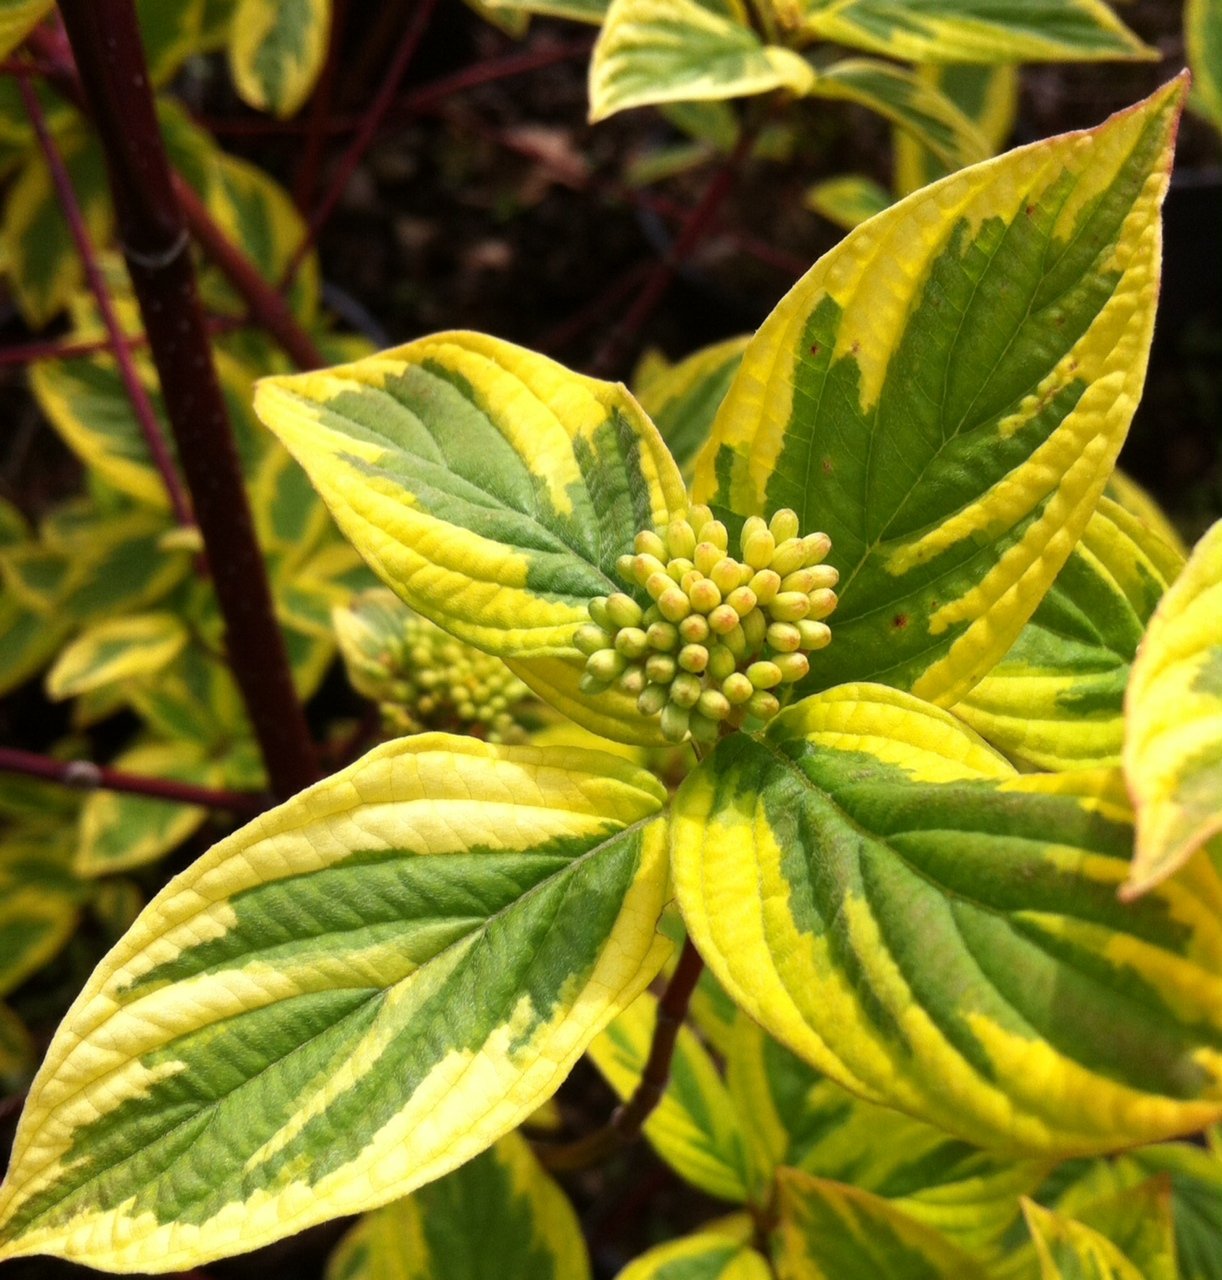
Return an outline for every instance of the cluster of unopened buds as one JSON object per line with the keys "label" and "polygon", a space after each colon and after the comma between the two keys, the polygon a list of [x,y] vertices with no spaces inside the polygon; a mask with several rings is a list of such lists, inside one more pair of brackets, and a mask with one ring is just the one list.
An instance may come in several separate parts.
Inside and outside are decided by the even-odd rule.
{"label": "cluster of unopened buds", "polygon": [[836,608],[837,569],[823,562],[831,543],[825,532],[799,536],[798,516],[791,509],[778,510],[769,521],[753,516],[743,524],[740,559],[730,554],[727,528],[701,505],[662,529],[637,534],[634,554],[623,555],[616,566],[624,584],[641,589],[651,602],[645,607],[627,591],[593,599],[589,605],[591,622],[578,628],[573,642],[587,656],[581,690],[594,695],[615,688],[635,696],[642,715],[659,717],[662,735],[671,742],[716,740],[724,726],[740,727],[749,719],[765,723],[779,711],[785,686],[799,682],[811,669],[808,655],[827,646],[832,634],[824,619]]}

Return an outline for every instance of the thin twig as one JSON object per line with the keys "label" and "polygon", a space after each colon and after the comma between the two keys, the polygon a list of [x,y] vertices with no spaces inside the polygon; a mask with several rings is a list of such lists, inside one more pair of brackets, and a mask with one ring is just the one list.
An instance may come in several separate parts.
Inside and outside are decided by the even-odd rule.
{"label": "thin twig", "polygon": [[37,96],[26,78],[18,75],[16,83],[50,174],[58,201],[84,269],[89,286],[97,304],[122,381],[153,463],[162,479],[176,520],[184,527],[194,527],[194,519],[173,458],[151,399],[135,367],[130,344],[114,309],[69,173],[49,130]]}
{"label": "thin twig", "polygon": [[245,793],[205,787],[181,781],[139,775],[86,761],[63,761],[23,750],[0,747],[0,771],[38,778],[80,790],[107,790],[171,802],[196,805],[251,817],[269,807],[267,797],[256,793]]}
{"label": "thin twig", "polygon": [[293,254],[279,282],[281,291],[286,290],[338,203],[355,169],[371,144],[391,104],[431,19],[438,0],[420,0],[396,50],[387,73],[374,98],[366,110],[359,129],[341,158],[329,186],[310,219],[305,234]]}
{"label": "thin twig", "polygon": [[300,210],[308,210],[315,188],[328,130],[334,94],[335,79],[341,56],[343,28],[347,10],[347,0],[334,0],[331,10],[326,59],[311,99],[305,147],[296,171],[293,193],[294,201]]}
{"label": "thin twig", "polygon": [[[87,358],[114,351],[109,338],[74,341],[55,339],[14,344],[0,348],[0,367],[23,365],[45,360],[67,360]],[[208,320],[209,333],[218,335],[253,326],[249,317],[211,316]],[[148,345],[147,337],[143,332],[127,335],[127,344],[132,351],[145,349]]]}
{"label": "thin twig", "polygon": [[645,1122],[663,1097],[669,1078],[671,1061],[679,1031],[685,1019],[692,994],[703,968],[703,961],[690,938],[685,943],[676,967],[658,1004],[657,1018],[649,1053],[635,1092],[614,1112],[606,1126],[572,1143],[552,1144],[539,1140],[534,1143],[534,1149],[544,1165],[552,1170],[575,1170],[590,1166],[636,1140]]}

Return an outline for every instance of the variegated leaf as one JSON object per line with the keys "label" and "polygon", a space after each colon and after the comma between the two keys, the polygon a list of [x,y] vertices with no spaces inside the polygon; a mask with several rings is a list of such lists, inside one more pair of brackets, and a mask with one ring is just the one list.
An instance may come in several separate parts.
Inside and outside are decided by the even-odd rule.
{"label": "variegated leaf", "polygon": [[53,0],[0,0],[0,57],[6,57],[16,48],[53,8]]}
{"label": "variegated leaf", "polygon": [[747,1215],[736,1215],[707,1225],[694,1233],[651,1249],[636,1259],[617,1275],[616,1280],[771,1280],[773,1273],[766,1259],[752,1247],[753,1223]]}
{"label": "variegated leaf", "polygon": [[677,102],[737,98],[783,88],[802,96],[815,82],[815,70],[797,53],[780,45],[764,43],[752,27],[743,0],[611,0],[590,65],[590,119],[596,122],[631,107]]}
{"label": "variegated leaf", "polygon": [[70,938],[76,925],[82,888],[71,873],[69,866],[73,847],[73,828],[61,822],[44,819],[17,824],[0,830],[0,996],[6,995],[53,958]]}
{"label": "variegated leaf", "polygon": [[1033,1193],[1046,1171],[1047,1163],[998,1158],[974,1148],[923,1122],[855,1097],[802,1061],[746,1017],[738,1017],[730,1050],[727,1083],[742,1120],[761,1179],[766,1184],[785,1166],[875,1193],[977,1257],[996,1257],[1000,1242],[1019,1214],[1018,1195]]}
{"label": "variegated leaf", "polygon": [[810,96],[855,102],[883,116],[916,140],[952,170],[983,160],[991,153],[987,142],[975,125],[954,102],[909,69],[875,59],[857,58],[838,61],[819,73],[809,92]]}
{"label": "variegated leaf", "polygon": [[504,657],[578,657],[570,642],[591,598],[621,589],[614,566],[639,529],[665,523],[687,507],[678,469],[653,425],[623,388],[569,372],[557,363],[504,342],[468,332],[438,335],[326,372],[267,379],[259,384],[255,408],[306,470],[346,535],[385,581],[414,609],[476,646]]}
{"label": "variegated leaf", "polygon": [[1044,770],[1120,765],[1124,734],[1123,703],[1131,665],[1146,625],[1164,591],[1182,569],[1182,557],[1153,534],[1144,523],[1104,497],[1091,518],[1079,543],[1012,648],[953,711],[1010,758]]}
{"label": "variegated leaf", "polygon": [[489,7],[497,8],[509,13],[521,13],[550,17],[565,18],[597,25],[602,24],[610,0],[485,0]]}
{"label": "variegated leaf", "polygon": [[742,337],[727,340],[704,348],[656,373],[634,389],[642,407],[657,426],[672,455],[686,476],[694,459],[708,438],[716,412],[736,371],[749,338]]}
{"label": "variegated leaf", "polygon": [[[714,1063],[693,1032],[684,1026],[679,1031],[667,1086],[661,1101],[645,1122],[644,1134],[660,1155],[686,1181],[713,1196],[730,1201],[747,1202],[754,1188],[742,1125]],[[613,1021],[588,1049],[589,1056],[622,1100],[630,1097],[638,1085],[649,1054],[657,1018],[658,1000],[647,991]]]}
{"label": "variegated leaf", "polygon": [[864,1191],[793,1170],[784,1170],[780,1176],[780,1219],[777,1273],[780,1280],[876,1280],[880,1277],[902,1277],[906,1280],[985,1280],[986,1272],[978,1263],[935,1230],[913,1219],[884,1199]]}
{"label": "variegated leaf", "polygon": [[[920,81],[952,102],[974,124],[991,155],[1001,150],[1011,133],[1017,108],[1018,86],[1017,68],[1011,65],[987,65],[960,63],[926,64],[916,68],[915,73]],[[947,175],[952,169],[911,132],[897,129],[893,142],[896,192],[900,195],[906,195]]]}
{"label": "variegated leaf", "polygon": [[295,115],[309,95],[324,63],[331,23],[331,0],[239,0],[232,22],[229,48],[231,73],[239,95],[249,105],[285,118]]}
{"label": "variegated leaf", "polygon": [[1170,1177],[1176,1247],[1175,1255],[1181,1280],[1222,1280],[1222,1161],[1217,1152],[1185,1144],[1161,1144],[1133,1151],[1130,1158],[1146,1173]]}
{"label": "variegated leaf", "polygon": [[22,1087],[28,1080],[36,1064],[37,1056],[33,1038],[25,1026],[8,1005],[0,1003],[0,1090],[6,1094]]}
{"label": "variegated leaf", "polygon": [[1222,1116],[1222,878],[1203,858],[1134,907],[1117,901],[1132,845],[1131,818],[1118,771],[1022,776],[948,713],[885,686],[855,685],[814,696],[781,713],[759,740],[740,734],[726,739],[678,791],[672,822],[672,857],[678,901],[699,951],[735,1001],[781,1041],[844,1087],[872,1101],[896,1107],[982,1146],[1037,1155],[1103,1151],[1196,1129]]}
{"label": "variegated leaf", "polygon": [[1194,549],[1183,572],[1160,602],[1133,666],[1125,707],[1126,728],[1124,770],[1137,813],[1137,847],[1126,893],[1135,896],[1180,868],[1198,848],[1222,831],[1222,521],[1208,531]]}
{"label": "variegated leaf", "polygon": [[993,0],[802,0],[807,34],[895,57],[920,62],[972,62],[981,63],[1158,57],[1155,51],[1142,44],[1101,0],[1025,0],[1019,5],[999,5]]}
{"label": "variegated leaf", "polygon": [[174,660],[187,644],[189,637],[187,628],[174,613],[156,612],[108,619],[86,628],[63,649],[47,676],[47,692],[52,699],[61,700],[136,677],[150,677]]}
{"label": "variegated leaf", "polygon": [[1188,549],[1170,517],[1150,494],[1122,470],[1117,469],[1113,473],[1104,491],[1104,496],[1110,499],[1143,522],[1157,537],[1178,553],[1183,560],[1187,559]]}
{"label": "variegated leaf", "polygon": [[814,267],[780,303],[750,344],[696,469],[695,496],[739,517],[791,505],[806,528],[824,528],[833,539],[829,560],[841,569],[840,604],[833,620],[833,640],[803,687],[870,678],[884,681],[946,705],[958,700],[1008,649],[1069,554],[1106,483],[1139,394],[1152,327],[1159,259],[1158,207],[1167,182],[1168,151],[1184,90],[1179,81],[1098,128],[1033,145],[948,177],[863,224]]}
{"label": "variegated leaf", "polygon": [[539,1165],[523,1138],[508,1134],[495,1145],[445,1177],[362,1218],[341,1241],[327,1263],[325,1280],[484,1280],[493,1266],[497,1280],[588,1280],[590,1269],[585,1243],[576,1215],[563,1192]]}
{"label": "variegated leaf", "polygon": [[1194,99],[1218,128],[1222,130],[1222,0],[1186,0],[1184,11],[1184,32],[1189,64],[1194,76]]}
{"label": "variegated leaf", "polygon": [[176,1270],[277,1239],[325,1219],[386,1204],[459,1166],[525,1119],[556,1089],[590,1041],[652,979],[670,946],[655,930],[668,891],[662,787],[646,773],[603,753],[500,747],[444,735],[423,735],[387,744],[226,839],[167,886],[95,972],[60,1028],[31,1092],[0,1201],[0,1258],[45,1252],[119,1270]]}
{"label": "variegated leaf", "polygon": [[851,230],[887,208],[891,202],[890,196],[882,187],[871,179],[860,175],[846,175],[823,181],[809,188],[804,197],[804,204],[810,209],[844,230]]}
{"label": "variegated leaf", "polygon": [[1042,1280],[1148,1280],[1112,1241],[1091,1227],[1028,1201],[1023,1201],[1023,1210],[1036,1246]]}

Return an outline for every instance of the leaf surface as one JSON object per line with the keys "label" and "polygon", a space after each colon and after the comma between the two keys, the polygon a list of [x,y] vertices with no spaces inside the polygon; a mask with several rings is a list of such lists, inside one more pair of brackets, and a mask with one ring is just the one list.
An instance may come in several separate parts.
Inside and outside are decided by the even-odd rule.
{"label": "leaf surface", "polygon": [[230,29],[230,69],[239,95],[248,105],[286,119],[296,113],[309,95],[324,63],[331,22],[331,0],[239,0]]}
{"label": "leaf surface", "polygon": [[764,1257],[751,1247],[752,1222],[745,1214],[710,1224],[691,1234],[658,1246],[641,1255],[619,1273],[615,1280],[770,1280],[772,1273]]}
{"label": "leaf surface", "polygon": [[325,1219],[377,1207],[451,1171],[518,1124],[555,1090],[591,1039],[649,983],[670,946],[655,930],[668,890],[661,784],[622,760],[595,752],[499,747],[444,735],[423,735],[387,744],[221,842],[158,895],[92,976],[51,1046],[20,1123],[9,1177],[0,1195],[0,1257],[49,1252],[113,1269],[172,1271],[268,1242]]}
{"label": "leaf surface", "polygon": [[679,790],[672,821],[672,856],[677,896],[692,938],[732,998],[776,1037],[838,1083],[869,1100],[896,1107],[976,1144],[1015,1153],[1063,1155],[1107,1150],[1194,1130],[1222,1113],[1222,985],[1222,879],[1204,858],[1134,907],[1117,901],[1132,845],[1131,817],[1117,771],[1021,776],[947,713],[884,686],[840,686],[783,711],[760,738],[728,737]]}

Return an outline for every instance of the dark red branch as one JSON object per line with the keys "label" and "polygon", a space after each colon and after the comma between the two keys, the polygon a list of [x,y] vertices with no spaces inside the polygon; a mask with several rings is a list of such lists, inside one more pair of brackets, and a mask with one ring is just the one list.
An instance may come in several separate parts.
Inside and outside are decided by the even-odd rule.
{"label": "dark red branch", "polygon": [[213,363],[209,335],[198,292],[186,225],[176,195],[154,107],[133,0],[61,0],[60,9],[78,68],[83,95],[104,149],[121,243],[160,380],[165,405],[204,541],[227,634],[227,651],[265,761],[274,794],[282,799],[310,784],[318,775],[313,746],[293,685],[283,637],[276,622],[270,588],[254,531],[227,409]]}
{"label": "dark red branch", "polygon": [[[41,360],[67,360],[85,358],[112,352],[112,344],[108,338],[83,341],[55,339],[14,344],[0,348],[0,367],[22,365]],[[227,317],[211,316],[208,320],[209,332],[215,335],[250,327],[252,323],[248,317]],[[142,333],[127,335],[127,343],[132,352],[148,346],[147,337]]]}
{"label": "dark red branch", "polygon": [[258,794],[235,792],[199,786],[189,783],[134,774],[85,761],[63,761],[16,749],[0,748],[0,770],[42,779],[80,790],[107,790],[171,802],[196,805],[230,812],[245,817],[253,816],[267,808],[268,799]]}
{"label": "dark red branch", "polygon": [[328,188],[310,219],[306,232],[288,264],[279,283],[282,290],[286,289],[336,207],[355,169],[367,151],[393,102],[400,83],[410,64],[431,19],[437,0],[420,0],[393,56],[389,69],[373,100],[365,110],[359,129],[341,158]]}
{"label": "dark red branch", "polygon": [[194,519],[173,458],[151,399],[135,367],[130,343],[122,329],[99,265],[69,173],[48,128],[36,94],[26,78],[18,76],[16,83],[49,171],[59,204],[82,262],[88,284],[97,304],[121,378],[151,459],[162,479],[176,520],[183,526],[194,526]]}
{"label": "dark red branch", "polygon": [[335,79],[341,56],[343,28],[347,10],[347,0],[334,0],[331,11],[326,60],[311,98],[305,147],[296,171],[293,193],[294,201],[299,209],[307,212],[313,196],[327,136],[334,96]]}
{"label": "dark red branch", "polygon": [[556,1170],[573,1170],[588,1167],[637,1139],[645,1122],[663,1097],[669,1079],[671,1063],[677,1038],[686,1016],[691,997],[703,969],[703,961],[690,938],[685,943],[676,967],[659,1002],[653,1038],[641,1078],[632,1095],[617,1109],[604,1127],[572,1143],[550,1144],[540,1140],[533,1145],[544,1166]]}

